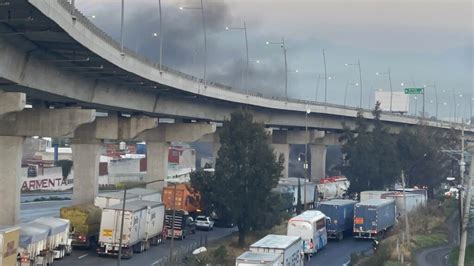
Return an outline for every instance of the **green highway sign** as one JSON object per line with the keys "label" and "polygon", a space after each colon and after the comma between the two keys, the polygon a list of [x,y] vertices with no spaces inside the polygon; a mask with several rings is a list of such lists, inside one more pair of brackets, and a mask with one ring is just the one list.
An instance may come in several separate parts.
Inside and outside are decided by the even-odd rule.
{"label": "green highway sign", "polygon": [[424,92],[424,88],[405,88],[405,94],[423,94]]}

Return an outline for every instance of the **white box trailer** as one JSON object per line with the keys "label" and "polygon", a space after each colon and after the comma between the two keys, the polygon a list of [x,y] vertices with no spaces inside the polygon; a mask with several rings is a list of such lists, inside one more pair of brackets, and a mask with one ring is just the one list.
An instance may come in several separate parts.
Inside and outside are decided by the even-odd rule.
{"label": "white box trailer", "polygon": [[69,230],[70,224],[69,220],[59,218],[51,217],[41,217],[33,221],[47,226],[50,228],[48,237],[47,242],[48,250],[52,250],[54,259],[61,259],[66,255],[70,255],[72,250],[71,246],[72,240],[69,236]]}
{"label": "white box trailer", "polygon": [[290,187],[294,194],[293,201],[293,206],[297,207],[298,197],[298,179],[300,184],[300,193],[301,193],[300,197],[302,205],[307,204],[311,207],[313,206],[316,199],[317,193],[316,183],[305,180],[301,178],[293,177],[283,178],[279,180],[279,186],[286,186]]}
{"label": "white box trailer", "polygon": [[48,248],[47,242],[50,229],[48,226],[33,221],[26,223],[20,224],[20,237],[19,248],[18,250],[20,254],[20,266],[40,265],[45,266],[53,262],[53,258],[52,253]]}
{"label": "white box trailer", "polygon": [[251,245],[249,251],[257,253],[267,253],[280,254],[281,256],[278,261],[278,265],[289,265],[302,266],[304,265],[303,248],[303,244],[301,238],[296,236],[276,235],[270,234]]}
{"label": "white box trailer", "polygon": [[[152,245],[156,245],[162,241],[163,238],[164,204],[159,202],[138,200],[127,202],[125,206],[122,245],[122,256],[128,258],[132,257],[134,252],[140,253],[148,249]],[[122,212],[122,204],[117,204],[103,209],[100,228],[98,254],[101,255],[118,255],[119,247]]]}
{"label": "white box trailer", "polygon": [[162,196],[160,192],[156,190],[141,188],[135,188],[127,190],[127,194],[129,193],[134,195],[138,195],[140,201],[141,200],[154,201],[158,202],[162,202]]}
{"label": "white box trailer", "polygon": [[277,266],[281,265],[280,261],[282,256],[281,254],[271,253],[259,253],[247,251],[236,258],[236,262],[235,265],[238,266]]}
{"label": "white box trailer", "polygon": [[385,197],[387,195],[394,193],[393,191],[381,191],[372,190],[368,191],[364,191],[360,192],[360,202],[366,201],[370,199],[381,199]]}
{"label": "white box trailer", "polygon": [[19,241],[20,229],[18,226],[7,226],[5,227],[0,227],[0,266],[4,266],[17,265],[17,257]]}
{"label": "white box trailer", "polygon": [[[123,196],[123,191],[118,191],[114,192],[109,192],[100,194],[96,197],[94,201],[94,205],[102,209],[110,206],[118,204],[122,204]],[[139,200],[139,196],[135,194],[130,194],[127,190],[126,200],[129,201]]]}
{"label": "white box trailer", "polygon": [[[408,212],[410,212],[417,208],[417,207],[425,205],[426,201],[426,199],[424,195],[420,194],[416,194],[406,193],[406,205]],[[395,200],[395,201],[397,216],[404,215],[405,211],[405,207],[404,196],[403,192],[397,192],[384,196],[385,199],[391,199]]]}

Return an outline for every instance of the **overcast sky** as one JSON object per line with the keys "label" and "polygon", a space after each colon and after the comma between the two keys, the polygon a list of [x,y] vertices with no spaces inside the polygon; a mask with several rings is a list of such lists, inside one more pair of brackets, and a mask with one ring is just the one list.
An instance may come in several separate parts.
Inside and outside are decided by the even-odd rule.
{"label": "overcast sky", "polygon": [[[324,73],[322,49],[326,50],[327,70],[329,75],[335,77],[328,82],[328,102],[343,104],[346,84],[359,82],[358,68],[343,65],[361,60],[363,91],[363,106],[374,105],[373,90],[389,90],[388,76],[376,76],[375,72],[386,72],[391,67],[393,91],[402,91],[401,82],[417,86],[436,84],[438,89],[439,117],[453,117],[455,100],[457,115],[469,116],[471,105],[474,99],[473,72],[474,7],[472,1],[448,0],[379,0],[375,1],[343,0],[322,1],[318,0],[205,0],[204,4],[208,43],[208,79],[238,88],[242,88],[242,73],[245,63],[245,42],[243,31],[236,30],[226,31],[225,26],[242,27],[243,21],[247,23],[250,60],[260,60],[261,64],[251,63],[248,75],[243,75],[250,89],[268,95],[284,96],[284,63],[282,49],[277,45],[265,45],[266,41],[279,42],[283,36],[287,45],[288,68],[288,97],[315,100],[318,75]],[[203,34],[200,10],[179,10],[179,6],[200,7],[200,0],[163,0],[163,31],[161,35],[164,43],[163,58],[164,64],[193,75],[203,76]],[[159,59],[158,38],[152,34],[159,31],[158,0],[125,0],[125,33],[126,45],[154,60]],[[118,40],[120,30],[120,0],[76,0],[78,7],[100,27]],[[359,87],[349,85],[345,104],[353,106],[359,106]],[[435,115],[435,90],[429,87],[426,91],[426,112]],[[422,103],[420,96],[416,105],[413,96],[410,103],[410,112],[421,111]],[[319,80],[318,101],[324,101],[324,80]]]}

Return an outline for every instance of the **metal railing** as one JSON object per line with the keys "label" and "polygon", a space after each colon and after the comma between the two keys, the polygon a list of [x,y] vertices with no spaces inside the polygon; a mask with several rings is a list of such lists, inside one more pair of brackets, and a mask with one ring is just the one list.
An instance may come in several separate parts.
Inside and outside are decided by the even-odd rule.
{"label": "metal railing", "polygon": [[[372,109],[367,109],[336,104],[290,98],[275,96],[269,96],[258,93],[249,93],[218,83],[210,81],[206,81],[207,86],[211,85],[214,87],[247,96],[269,100],[273,100],[288,103],[293,103],[326,107],[330,107],[352,111],[372,112]],[[101,39],[119,51],[121,50],[120,43],[114,39],[109,35],[99,28],[93,23],[83,14],[78,10],[73,7],[69,0],[57,0],[60,5],[68,12],[72,14],[76,17],[76,21],[80,23]],[[158,70],[159,66],[157,62],[150,61],[149,59],[126,47],[124,47],[124,52],[135,59],[148,66]],[[204,79],[199,78],[162,65],[162,70],[169,72],[183,78],[200,83],[204,86]],[[443,127],[457,127],[463,125],[460,123],[436,119],[424,118],[424,121],[433,122]],[[416,115],[398,114],[382,111],[383,114],[392,116],[401,117],[417,120],[422,118]]]}

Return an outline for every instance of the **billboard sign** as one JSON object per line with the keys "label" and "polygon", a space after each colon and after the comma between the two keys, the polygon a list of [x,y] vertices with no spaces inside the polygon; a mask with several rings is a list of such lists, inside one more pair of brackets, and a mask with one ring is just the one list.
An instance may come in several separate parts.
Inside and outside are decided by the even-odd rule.
{"label": "billboard sign", "polygon": [[[390,111],[398,113],[407,113],[409,109],[409,99],[408,95],[403,92],[392,92],[392,96],[390,91],[376,91],[375,94],[375,102],[380,102],[380,107],[382,111]],[[391,105],[390,101],[392,101]]]}

